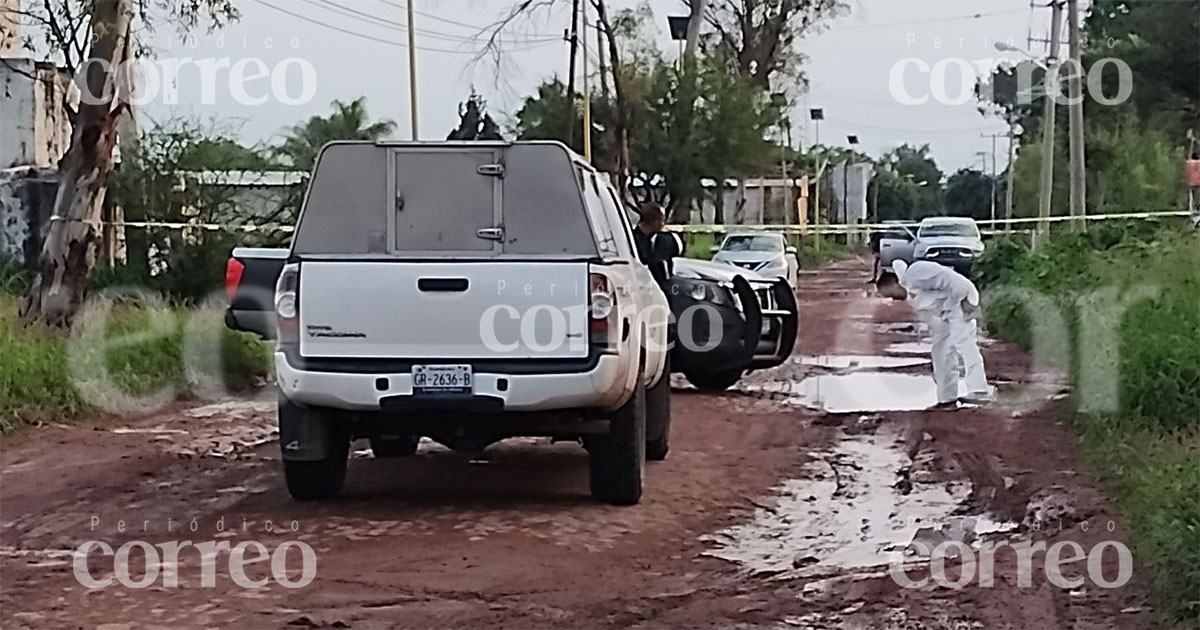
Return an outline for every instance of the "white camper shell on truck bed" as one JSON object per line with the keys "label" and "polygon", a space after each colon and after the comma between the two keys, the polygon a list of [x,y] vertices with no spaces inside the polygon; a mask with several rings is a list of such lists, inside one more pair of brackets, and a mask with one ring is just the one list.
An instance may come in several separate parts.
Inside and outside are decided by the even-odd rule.
{"label": "white camper shell on truck bed", "polygon": [[287,259],[263,255],[264,264],[282,265],[273,300],[278,329],[276,364],[280,393],[281,440],[288,487],[297,498],[330,498],[341,490],[350,438],[369,437],[377,455],[411,455],[422,435],[460,450],[477,450],[506,437],[533,435],[582,440],[590,453],[593,496],[612,503],[635,503],[640,497],[644,459],[665,457],[669,416],[668,311],[666,298],[647,267],[638,260],[631,225],[610,185],[561,143],[334,143],[321,151]]}

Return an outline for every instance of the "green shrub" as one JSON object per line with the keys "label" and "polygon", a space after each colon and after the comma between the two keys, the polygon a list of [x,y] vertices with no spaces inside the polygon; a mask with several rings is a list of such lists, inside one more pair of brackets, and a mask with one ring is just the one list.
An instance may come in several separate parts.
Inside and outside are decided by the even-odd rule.
{"label": "green shrub", "polygon": [[1104,223],[1084,234],[1057,232],[1048,245],[1034,251],[1006,241],[993,241],[977,273],[986,295],[1000,296],[987,302],[987,325],[992,334],[1032,348],[1034,327],[1052,314],[1031,312],[1009,289],[1027,289],[1041,295],[1065,319],[1069,339],[1060,347],[1032,349],[1067,369],[1074,384],[1079,385],[1081,347],[1094,362],[1097,340],[1081,338],[1080,296],[1101,295],[1100,305],[1140,289],[1148,296],[1130,305],[1117,325],[1117,356],[1098,359],[1118,362],[1117,410],[1104,413],[1077,413],[1074,421],[1085,459],[1099,473],[1131,527],[1135,552],[1146,567],[1161,610],[1176,621],[1200,617],[1200,458],[1200,237],[1179,223]]}
{"label": "green shrub", "polygon": [[24,269],[14,261],[0,257],[0,296],[7,295],[22,295],[26,290],[28,286],[28,276]]}

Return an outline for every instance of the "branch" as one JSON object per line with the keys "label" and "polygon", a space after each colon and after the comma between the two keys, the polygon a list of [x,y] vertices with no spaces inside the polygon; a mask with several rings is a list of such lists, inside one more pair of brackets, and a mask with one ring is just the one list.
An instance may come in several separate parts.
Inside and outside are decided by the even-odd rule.
{"label": "branch", "polygon": [[503,54],[503,36],[506,29],[520,21],[530,21],[537,12],[550,10],[557,4],[558,0],[520,0],[506,16],[481,30],[480,35],[484,32],[491,31],[484,46],[473,58],[471,64],[475,64],[487,58],[491,58],[498,72]]}

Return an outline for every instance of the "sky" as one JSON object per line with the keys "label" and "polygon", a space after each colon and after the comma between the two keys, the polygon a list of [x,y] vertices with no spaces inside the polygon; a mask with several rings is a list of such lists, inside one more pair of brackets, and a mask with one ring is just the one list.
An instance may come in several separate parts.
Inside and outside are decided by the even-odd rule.
{"label": "sky", "polygon": [[[846,0],[848,14],[825,23],[823,31],[800,42],[811,84],[791,112],[795,142],[805,147],[816,140],[817,128],[808,118],[808,108],[823,108],[826,118],[819,130],[821,143],[845,146],[848,133],[859,136],[860,150],[876,156],[902,143],[929,144],[943,172],[980,164],[983,150],[990,170],[992,140],[980,135],[1007,132],[1004,121],[979,114],[974,98],[963,99],[975,80],[963,68],[989,60],[1020,59],[1016,53],[999,53],[994,46],[999,39],[1025,49],[1030,35],[1044,38],[1049,26],[1049,10],[1030,8],[1029,0]],[[244,96],[266,100],[260,104],[239,103],[224,73],[209,87],[196,66],[181,69],[176,104],[167,104],[164,92],[141,108],[147,124],[180,116],[213,121],[250,143],[277,141],[293,123],[329,111],[329,102],[365,96],[372,116],[395,120],[399,139],[410,137],[408,54],[402,24],[407,24],[403,0],[236,0],[242,20],[215,34],[199,34],[186,43],[165,27],[146,37],[159,60],[228,58],[234,66],[247,59],[258,59],[289,93],[273,97],[272,78],[261,78]],[[481,43],[471,38],[513,4],[511,0],[416,0],[419,132],[422,140],[442,139],[457,124],[457,106],[474,88],[484,95],[494,116],[506,124],[525,96],[547,77],[567,74],[567,45],[560,38],[569,20],[568,9],[542,15],[538,20],[513,31],[500,73],[492,61],[475,59]],[[669,39],[665,17],[686,13],[681,0],[650,0],[662,49],[673,55],[677,45]],[[920,105],[901,101],[936,94],[934,75],[944,75],[945,104],[932,97]],[[997,139],[997,171],[1006,166],[1007,138]],[[891,79],[898,63],[908,59],[899,70],[904,90],[898,96]],[[638,5],[638,0],[610,0],[612,10]],[[302,59],[312,66],[309,80],[302,80],[301,64],[287,59]],[[256,62],[244,61],[243,73],[253,77]],[[1032,51],[1043,56],[1044,45],[1034,41]]]}

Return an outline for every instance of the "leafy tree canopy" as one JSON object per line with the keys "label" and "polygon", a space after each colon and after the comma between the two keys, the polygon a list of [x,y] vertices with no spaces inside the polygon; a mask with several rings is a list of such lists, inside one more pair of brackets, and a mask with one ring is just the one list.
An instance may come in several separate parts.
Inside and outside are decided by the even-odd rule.
{"label": "leafy tree canopy", "polygon": [[448,134],[447,140],[467,141],[486,140],[502,140],[502,135],[498,125],[487,112],[486,103],[483,97],[473,89],[467,100],[460,104],[459,111],[460,121],[458,126]]}
{"label": "leafy tree canopy", "polygon": [[293,168],[299,170],[311,170],[319,151],[330,142],[342,140],[381,140],[395,131],[396,124],[390,120],[372,121],[367,111],[365,96],[349,102],[332,101],[333,112],[328,116],[314,116],[305,122],[294,126],[277,150],[280,156]]}

